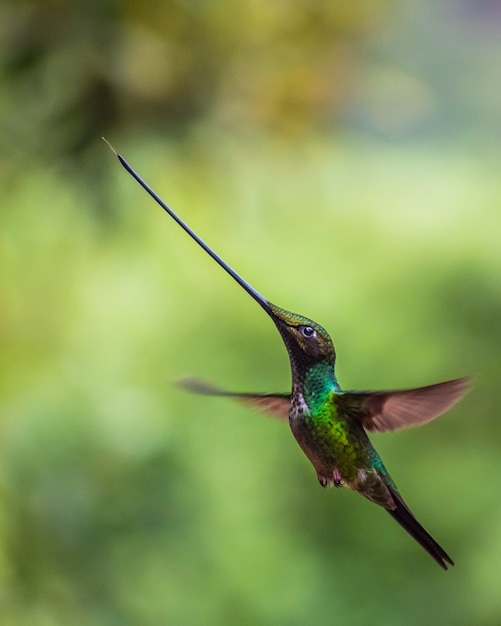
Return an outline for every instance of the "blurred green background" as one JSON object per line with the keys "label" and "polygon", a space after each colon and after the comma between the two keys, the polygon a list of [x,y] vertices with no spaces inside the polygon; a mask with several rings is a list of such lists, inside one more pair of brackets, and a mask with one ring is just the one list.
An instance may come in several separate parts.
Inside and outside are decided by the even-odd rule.
{"label": "blurred green background", "polygon": [[[12,1],[0,6],[1,59],[0,364],[0,620],[4,625],[308,625],[423,624],[496,625],[501,623],[501,505],[497,497],[501,468],[499,397],[501,330],[501,224],[500,131],[501,3],[496,1],[277,1]],[[289,362],[276,330],[257,305],[181,232],[125,173],[100,138],[104,134],[175,209],[247,280],[274,303],[316,319],[331,332],[338,354],[338,377],[345,388],[388,388],[422,385],[468,374],[476,376],[473,392],[446,416],[421,429],[372,437],[411,508],[458,564],[446,574],[384,512],[348,491],[322,490],[287,426],[227,402],[184,394],[172,382],[183,375],[199,375],[227,388],[270,391],[290,388]]]}

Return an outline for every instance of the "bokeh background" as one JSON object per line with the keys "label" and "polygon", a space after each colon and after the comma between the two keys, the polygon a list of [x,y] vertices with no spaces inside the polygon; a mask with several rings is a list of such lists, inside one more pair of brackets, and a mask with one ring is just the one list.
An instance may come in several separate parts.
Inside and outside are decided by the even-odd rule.
{"label": "bokeh background", "polygon": [[[0,6],[1,63],[0,356],[0,618],[3,625],[284,625],[444,624],[493,626],[501,623],[501,501],[501,428],[499,405],[501,322],[501,2],[496,0],[319,1],[44,1],[10,0]],[[121,168],[100,137],[105,135],[176,210],[238,271],[271,301],[319,321],[330,330],[338,352],[338,377],[345,388],[389,388],[422,385],[468,374],[476,376],[472,393],[448,414],[426,427],[373,438],[409,505],[458,564],[446,574],[384,512],[349,491],[323,490],[285,425],[223,400],[189,396],[172,383],[182,375],[199,375],[230,389],[280,391],[290,388],[289,362],[276,330],[257,305],[168,218]]]}

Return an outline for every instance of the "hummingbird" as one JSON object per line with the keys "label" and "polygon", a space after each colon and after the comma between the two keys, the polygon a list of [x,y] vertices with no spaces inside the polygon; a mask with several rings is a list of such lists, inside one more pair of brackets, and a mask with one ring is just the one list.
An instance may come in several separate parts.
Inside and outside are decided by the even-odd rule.
{"label": "hummingbird", "polygon": [[295,439],[313,466],[320,486],[348,487],[386,510],[429,554],[445,570],[455,562],[417,520],[404,501],[382,460],[370,441],[367,433],[392,431],[429,422],[445,412],[460,400],[468,390],[470,378],[466,377],[416,388],[373,391],[345,390],[340,387],[335,373],[336,353],[331,337],[321,325],[308,318],[281,308],[266,299],[224,261],[167,205],[112,146],[105,140],[125,169],[181,227],[184,231],[256,301],[272,320],[281,336],[289,355],[292,378],[291,392],[287,393],[255,393],[227,391],[196,379],[186,379],[181,383],[192,391],[207,395],[232,397],[250,406],[288,422]]}

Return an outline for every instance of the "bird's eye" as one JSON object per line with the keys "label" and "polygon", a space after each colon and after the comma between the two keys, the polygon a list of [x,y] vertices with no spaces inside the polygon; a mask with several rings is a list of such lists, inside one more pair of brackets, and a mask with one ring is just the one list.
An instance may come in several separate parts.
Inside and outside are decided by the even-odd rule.
{"label": "bird's eye", "polygon": [[304,337],[309,338],[316,336],[316,331],[310,326],[303,326],[302,328],[301,326],[301,331]]}

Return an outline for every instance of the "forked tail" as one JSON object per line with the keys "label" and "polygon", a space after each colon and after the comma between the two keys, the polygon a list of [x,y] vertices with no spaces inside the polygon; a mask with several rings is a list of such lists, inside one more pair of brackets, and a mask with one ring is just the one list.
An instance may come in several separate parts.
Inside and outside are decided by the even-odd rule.
{"label": "forked tail", "polygon": [[448,570],[448,565],[454,565],[454,563],[447,553],[443,549],[420,524],[407,507],[400,496],[395,491],[391,490],[393,495],[396,508],[392,510],[387,509],[391,516],[419,543],[444,570]]}

